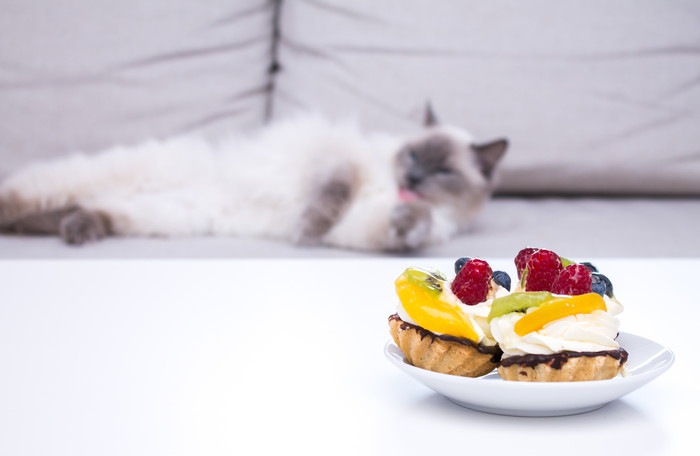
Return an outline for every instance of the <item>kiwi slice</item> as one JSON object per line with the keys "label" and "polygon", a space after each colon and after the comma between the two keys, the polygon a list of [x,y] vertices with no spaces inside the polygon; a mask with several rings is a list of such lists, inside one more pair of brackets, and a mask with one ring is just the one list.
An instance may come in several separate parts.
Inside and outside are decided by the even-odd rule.
{"label": "kiwi slice", "polygon": [[505,296],[498,298],[494,300],[488,317],[489,322],[493,319],[512,312],[523,312],[532,307],[537,307],[554,298],[552,293],[543,291],[541,292],[515,292]]}
{"label": "kiwi slice", "polygon": [[562,264],[562,267],[565,268],[570,265],[574,264],[578,264],[577,263],[564,257],[560,257],[562,256],[559,257]]}
{"label": "kiwi slice", "polygon": [[406,279],[409,282],[437,293],[441,293],[443,284],[447,279],[442,273],[436,270],[418,268],[414,267],[410,267],[405,270],[403,275]]}

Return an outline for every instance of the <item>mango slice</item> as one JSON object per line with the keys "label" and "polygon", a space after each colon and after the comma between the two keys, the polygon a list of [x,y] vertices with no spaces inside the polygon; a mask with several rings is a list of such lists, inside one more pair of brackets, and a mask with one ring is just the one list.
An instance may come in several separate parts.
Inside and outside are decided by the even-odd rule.
{"label": "mango slice", "polygon": [[538,330],[548,323],[571,315],[591,313],[596,310],[608,311],[604,299],[599,295],[595,293],[588,293],[582,295],[562,297],[556,297],[542,304],[535,310],[526,315],[516,322],[514,329],[517,335],[523,336],[527,334]]}
{"label": "mango slice", "polygon": [[413,321],[418,325],[429,331],[468,339],[478,343],[479,337],[471,323],[467,314],[462,311],[457,304],[449,303],[440,299],[442,294],[441,290],[444,283],[443,276],[415,268],[408,268],[395,282],[396,292],[405,310]]}

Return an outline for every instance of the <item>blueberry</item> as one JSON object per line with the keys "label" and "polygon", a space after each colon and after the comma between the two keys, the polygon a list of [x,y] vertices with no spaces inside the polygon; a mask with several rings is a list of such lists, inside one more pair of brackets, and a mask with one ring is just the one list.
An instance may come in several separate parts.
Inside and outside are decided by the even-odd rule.
{"label": "blueberry", "polygon": [[592,292],[599,294],[600,296],[604,296],[606,292],[606,285],[604,281],[594,278],[597,276],[593,276],[591,289],[592,287]]}
{"label": "blueberry", "polygon": [[455,272],[455,274],[458,274],[463,267],[471,258],[469,257],[462,257],[457,260],[456,261],[454,266]]}
{"label": "blueberry", "polygon": [[583,262],[579,264],[581,264],[587,267],[592,273],[596,272],[597,274],[598,270],[592,263],[588,262]]}
{"label": "blueberry", "polygon": [[493,281],[510,292],[511,286],[511,278],[506,272],[502,271],[494,271],[492,275]]}
{"label": "blueberry", "polygon": [[597,293],[602,295],[605,294],[611,298],[614,296],[613,291],[613,286],[610,280],[604,275],[597,272],[592,273],[592,290]]}

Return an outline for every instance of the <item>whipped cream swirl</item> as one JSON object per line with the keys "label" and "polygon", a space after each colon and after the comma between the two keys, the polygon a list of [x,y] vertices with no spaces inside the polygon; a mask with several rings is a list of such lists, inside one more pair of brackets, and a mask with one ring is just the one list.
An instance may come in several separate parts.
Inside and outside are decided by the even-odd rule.
{"label": "whipped cream swirl", "polygon": [[[620,349],[615,339],[619,331],[619,320],[610,313],[600,310],[596,310],[591,313],[568,316],[548,323],[539,330],[520,336],[514,330],[515,323],[526,314],[519,312],[513,312],[493,319],[490,324],[493,337],[498,343],[504,353],[503,357],[531,354],[552,354],[564,351],[587,352],[594,352],[614,350]],[[530,308],[528,313],[536,310],[538,308]]]}

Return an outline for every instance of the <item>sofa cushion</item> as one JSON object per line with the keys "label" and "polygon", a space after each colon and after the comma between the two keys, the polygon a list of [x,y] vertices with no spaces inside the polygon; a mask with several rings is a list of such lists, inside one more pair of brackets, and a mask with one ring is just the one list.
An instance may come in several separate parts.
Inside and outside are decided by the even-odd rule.
{"label": "sofa cushion", "polygon": [[285,116],[296,110],[310,108],[341,116],[354,110],[369,128],[409,129],[418,123],[426,99],[431,98],[442,120],[463,125],[484,139],[506,134],[513,142],[505,161],[500,189],[505,192],[700,194],[700,51],[700,18],[688,3],[657,0],[590,1],[580,2],[497,0],[487,2],[472,0],[410,1],[325,0],[283,3],[280,28],[282,38],[278,53],[281,70],[276,80],[274,115]]}
{"label": "sofa cushion", "polygon": [[[581,198],[498,198],[486,206],[469,232],[443,244],[431,246],[421,251],[401,255],[452,258],[468,255],[486,258],[512,258],[524,246],[546,247],[573,259],[624,257],[638,258],[653,257],[700,257],[700,244],[697,240],[697,226],[700,226],[700,199]],[[27,237],[0,235],[0,259],[72,258],[77,259],[120,258],[245,258],[338,257],[343,258],[377,256],[377,252],[370,253],[336,249],[300,247],[284,242],[260,239],[213,237],[161,239],[153,238],[113,238],[80,247],[68,246],[57,237]]]}
{"label": "sofa cushion", "polygon": [[271,46],[272,4],[267,0],[211,1],[183,0],[161,1],[124,0],[117,2],[98,2],[87,0],[66,0],[58,3],[16,0],[3,3],[0,27],[0,175],[31,160],[74,151],[93,151],[118,143],[132,143],[151,137],[171,136],[196,129],[213,135],[235,128],[257,126],[263,123]]}

